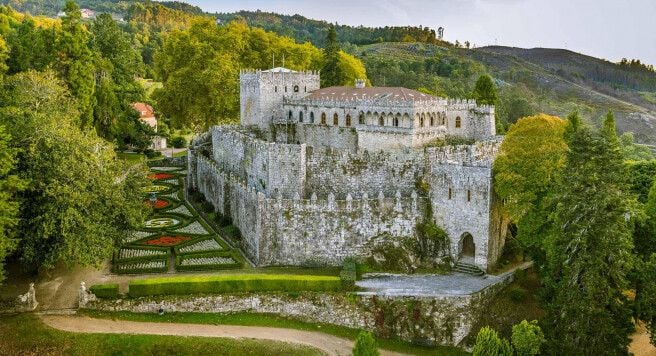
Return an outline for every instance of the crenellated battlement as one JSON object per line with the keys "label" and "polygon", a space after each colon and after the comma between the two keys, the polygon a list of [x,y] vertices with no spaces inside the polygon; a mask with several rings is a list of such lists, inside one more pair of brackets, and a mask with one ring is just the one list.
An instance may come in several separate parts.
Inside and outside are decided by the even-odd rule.
{"label": "crenellated battlement", "polygon": [[428,159],[432,160],[435,164],[440,164],[483,167],[491,167],[500,147],[501,141],[497,139],[485,141],[477,142],[471,145],[465,145],[438,147],[431,147],[426,149]]}

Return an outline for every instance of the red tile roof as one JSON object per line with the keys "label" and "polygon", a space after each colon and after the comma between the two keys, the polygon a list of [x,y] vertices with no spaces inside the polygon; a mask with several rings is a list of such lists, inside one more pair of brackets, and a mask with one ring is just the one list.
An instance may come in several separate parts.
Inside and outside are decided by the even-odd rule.
{"label": "red tile roof", "polygon": [[140,114],[140,118],[149,118],[154,117],[154,112],[152,106],[149,105],[145,103],[137,102],[136,103],[132,103],[131,106]]}

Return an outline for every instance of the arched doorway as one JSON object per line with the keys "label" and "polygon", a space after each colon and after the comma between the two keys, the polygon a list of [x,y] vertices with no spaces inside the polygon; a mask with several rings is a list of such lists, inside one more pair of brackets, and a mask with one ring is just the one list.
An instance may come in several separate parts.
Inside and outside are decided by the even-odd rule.
{"label": "arched doorway", "polygon": [[466,232],[462,235],[461,240],[460,247],[461,247],[460,251],[460,255],[461,257],[465,257],[474,258],[475,254],[475,245],[473,237],[471,234]]}

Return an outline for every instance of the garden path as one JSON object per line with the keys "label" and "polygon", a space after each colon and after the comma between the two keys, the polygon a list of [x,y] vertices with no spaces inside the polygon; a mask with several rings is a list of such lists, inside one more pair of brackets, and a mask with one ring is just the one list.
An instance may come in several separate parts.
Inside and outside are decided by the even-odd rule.
{"label": "garden path", "polygon": [[[85,333],[107,333],[163,335],[212,337],[260,339],[286,342],[305,345],[317,348],[331,355],[351,355],[351,351],[354,345],[353,341],[322,333],[290,329],[248,326],[218,325],[188,324],[145,322],[139,322],[120,320],[97,319],[86,317],[58,315],[42,315],[41,318],[46,325],[63,331]],[[403,355],[398,353],[381,350],[381,355]]]}

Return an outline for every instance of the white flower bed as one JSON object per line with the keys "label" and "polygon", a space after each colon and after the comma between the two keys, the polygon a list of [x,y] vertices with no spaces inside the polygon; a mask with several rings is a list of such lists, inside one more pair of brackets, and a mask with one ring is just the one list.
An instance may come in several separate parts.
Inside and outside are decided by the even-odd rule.
{"label": "white flower bed", "polygon": [[178,172],[175,172],[183,175],[186,175],[188,172],[186,169]]}
{"label": "white flower bed", "polygon": [[176,213],[187,216],[194,216],[184,204],[183,204],[178,207],[167,212],[174,213]]}
{"label": "white flower bed", "polygon": [[223,265],[232,264],[236,262],[230,257],[221,257],[215,256],[217,257],[207,257],[193,258],[183,259],[180,265],[183,266],[211,265]]}
{"label": "white flower bed", "polygon": [[165,255],[168,253],[163,250],[147,249],[136,249],[124,248],[119,251],[119,259],[125,259],[143,257]]}
{"label": "white flower bed", "polygon": [[207,240],[201,241],[181,248],[179,249],[180,253],[184,253],[204,251],[218,250],[222,249],[221,245],[213,239],[209,239]]}
{"label": "white flower bed", "polygon": [[182,228],[175,230],[175,232],[181,233],[198,234],[202,235],[202,233],[206,235],[210,233],[197,221],[194,221],[194,222]]}
{"label": "white flower bed", "polygon": [[181,167],[152,167],[151,170],[161,171],[164,172],[177,171],[183,168]]}
{"label": "white flower bed", "polygon": [[174,185],[179,185],[179,180],[176,178],[171,178],[163,181],[162,182]]}
{"label": "white flower bed", "polygon": [[138,231],[134,231],[130,233],[128,233],[130,234],[122,239],[123,243],[131,243],[140,239],[144,238],[153,234],[152,232]]}
{"label": "white flower bed", "polygon": [[178,195],[178,191],[174,191],[174,192],[161,196],[163,197],[170,198],[175,200],[179,200]]}
{"label": "white flower bed", "polygon": [[153,261],[138,262],[123,264],[118,265],[118,269],[121,271],[139,270],[146,269],[165,268],[166,264],[164,260],[157,260]]}
{"label": "white flower bed", "polygon": [[162,218],[156,218],[148,220],[143,224],[147,228],[164,228],[173,226],[177,225],[181,222],[180,221],[176,219],[166,217]]}

